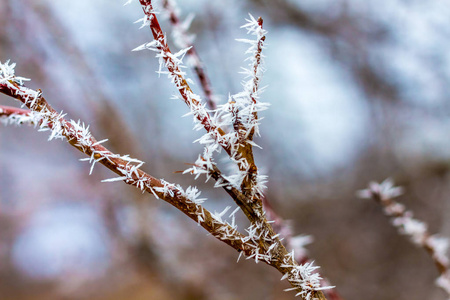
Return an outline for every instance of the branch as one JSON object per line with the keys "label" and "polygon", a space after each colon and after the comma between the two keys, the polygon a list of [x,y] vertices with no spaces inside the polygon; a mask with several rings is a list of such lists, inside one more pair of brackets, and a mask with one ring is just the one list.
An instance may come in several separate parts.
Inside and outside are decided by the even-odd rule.
{"label": "branch", "polygon": [[216,109],[216,104],[212,90],[210,81],[207,75],[203,65],[197,52],[195,46],[193,46],[193,37],[187,33],[187,29],[192,21],[192,17],[190,17],[182,23],[176,10],[174,1],[168,0],[163,0],[163,7],[169,15],[169,19],[173,27],[173,31],[172,33],[174,42],[182,49],[185,48],[189,48],[186,54],[190,58],[189,63],[193,68],[197,76],[202,88],[205,95],[207,106],[212,110]]}
{"label": "branch", "polygon": [[0,122],[4,123],[5,125],[12,124],[21,124],[25,123],[34,124],[34,119],[30,110],[18,108],[10,106],[8,106],[0,105]]}
{"label": "branch", "polygon": [[[182,72],[180,65],[184,56],[189,49],[185,49],[175,54],[172,53],[167,43],[166,36],[162,30],[154,12],[152,4],[150,0],[140,0],[145,16],[143,20],[145,26],[148,23],[155,41],[144,44],[134,49],[136,51],[147,49],[158,52],[157,56],[160,60],[160,68],[158,73],[163,74],[167,74],[172,80],[179,91],[183,100],[191,110],[191,112],[199,123],[215,141],[223,147],[228,154],[232,153],[228,142],[224,137],[225,131],[217,125],[201,102],[200,96],[194,94],[189,85],[188,81],[185,77],[185,72]],[[169,71],[162,71],[163,64]]]}
{"label": "branch", "polygon": [[5,116],[7,117],[13,115],[20,115],[27,116],[30,114],[30,110],[20,108],[9,106],[0,105],[0,114],[1,116]]}
{"label": "branch", "polygon": [[251,45],[246,52],[251,55],[246,59],[250,60],[249,68],[243,68],[243,74],[251,78],[243,83],[244,91],[232,96],[233,100],[237,102],[238,108],[235,109],[236,113],[236,122],[235,127],[239,136],[238,151],[248,163],[247,173],[240,187],[244,193],[252,198],[256,198],[261,201],[262,193],[255,189],[258,185],[258,170],[254,160],[253,153],[253,138],[255,134],[259,135],[258,111],[266,109],[266,104],[259,102],[259,86],[261,78],[264,72],[262,50],[264,46],[266,32],[263,28],[263,21],[260,16],[257,20],[250,14],[246,24],[240,27],[247,29],[248,33],[256,36],[256,40],[240,39],[237,40]]}
{"label": "branch", "polygon": [[394,187],[393,183],[389,178],[381,183],[371,182],[368,188],[357,193],[360,198],[367,198],[372,199],[382,205],[385,214],[391,219],[392,223],[398,230],[400,234],[407,235],[414,244],[426,250],[431,257],[441,276],[436,281],[436,285],[445,290],[450,297],[450,279],[449,260],[446,254],[449,244],[449,240],[436,234],[432,235],[428,230],[426,223],[413,218],[413,212],[406,210],[405,206],[392,199],[404,193],[402,187]]}

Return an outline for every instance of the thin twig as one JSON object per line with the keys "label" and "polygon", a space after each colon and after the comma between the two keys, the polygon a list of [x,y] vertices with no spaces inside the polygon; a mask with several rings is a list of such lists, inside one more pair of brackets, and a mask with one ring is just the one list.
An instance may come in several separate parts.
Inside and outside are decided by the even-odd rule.
{"label": "thin twig", "polygon": [[391,220],[393,225],[397,228],[400,234],[407,235],[414,244],[426,250],[432,259],[440,274],[439,278],[436,280],[436,284],[447,292],[450,297],[450,264],[447,256],[447,252],[449,244],[449,240],[436,234],[431,234],[428,230],[427,224],[414,218],[412,212],[407,210],[404,205],[392,200],[403,193],[402,187],[394,187],[393,183],[389,178],[381,183],[371,182],[368,188],[364,190],[358,191],[358,196],[362,198],[370,198],[382,205],[384,212]]}
{"label": "thin twig", "polygon": [[193,68],[196,74],[205,95],[207,106],[208,104],[209,109],[213,110],[217,107],[212,90],[210,81],[202,62],[191,39],[186,31],[186,29],[180,21],[180,19],[175,9],[173,1],[169,0],[163,0],[163,8],[167,11],[169,15],[169,19],[173,27],[174,33],[176,32],[176,36],[174,35],[174,40],[180,48],[189,48],[186,54],[190,59],[190,64]]}
{"label": "thin twig", "polygon": [[20,115],[24,115],[26,116],[30,114],[30,110],[14,107],[10,106],[0,105],[0,115],[3,116]]}

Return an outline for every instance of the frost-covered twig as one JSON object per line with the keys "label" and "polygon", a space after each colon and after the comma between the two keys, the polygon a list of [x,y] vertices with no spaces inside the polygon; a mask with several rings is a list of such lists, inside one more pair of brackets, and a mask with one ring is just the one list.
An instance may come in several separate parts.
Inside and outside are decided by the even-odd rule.
{"label": "frost-covered twig", "polygon": [[[140,0],[145,15],[143,19],[144,25],[149,25],[155,40],[134,49],[139,50],[148,49],[156,52],[160,62],[159,74],[167,74],[176,86],[194,118],[196,129],[204,128],[207,132],[198,141],[205,146],[204,151],[191,170],[194,175],[204,174],[215,179],[217,187],[223,187],[243,211],[251,223],[244,235],[237,230],[234,220],[230,224],[222,219],[228,208],[220,213],[211,213],[202,206],[203,199],[199,198],[200,192],[194,187],[190,187],[185,190],[178,185],[155,178],[141,170],[143,162],[125,155],[114,154],[102,145],[107,140],[97,141],[91,134],[88,126],[77,121],[65,120],[65,114],[56,112],[43,97],[41,91],[32,90],[24,86],[25,78],[14,76],[14,64],[0,64],[0,92],[19,100],[32,111],[28,114],[34,118],[32,123],[42,131],[50,131],[50,139],[67,139],[70,144],[88,156],[87,160],[92,164],[90,173],[97,162],[102,164],[120,176],[103,181],[108,182],[123,181],[170,203],[203,227],[214,236],[232,247],[257,263],[262,261],[277,269],[283,274],[282,279],[287,279],[299,296],[305,299],[325,299],[321,290],[331,287],[321,287],[319,275],[311,262],[301,265],[296,262],[294,252],[288,252],[282,243],[279,234],[274,231],[263,209],[262,200],[265,176],[259,175],[253,157],[252,147],[256,145],[253,141],[253,136],[258,134],[258,111],[265,109],[266,105],[258,101],[259,83],[262,70],[261,53],[265,37],[262,28],[262,19],[256,20],[251,16],[244,28],[257,37],[255,41],[243,40],[250,43],[250,69],[245,72],[251,79],[244,83],[244,91],[232,96],[229,102],[213,112],[208,110],[198,95],[194,94],[183,71],[182,61],[189,48],[180,51],[174,54],[169,49],[166,38],[157,20],[151,0]],[[239,169],[236,173],[229,175],[222,174],[213,160],[213,154],[223,148]],[[234,218],[235,211],[229,216]]]}
{"label": "frost-covered twig", "polygon": [[202,62],[196,50],[195,46],[193,46],[194,36],[187,33],[187,31],[193,19],[193,15],[189,15],[184,22],[181,22],[177,11],[175,2],[171,0],[163,0],[163,7],[167,12],[171,23],[173,27],[172,35],[177,47],[182,49],[189,48],[186,54],[188,58],[188,65],[194,69],[205,95],[207,106],[212,110],[216,109],[216,101],[212,90],[210,81]]}
{"label": "frost-covered twig", "polygon": [[263,56],[262,51],[264,47],[264,43],[266,38],[265,36],[267,32],[263,28],[263,21],[260,16],[257,20],[250,14],[247,23],[241,27],[247,29],[248,33],[256,36],[256,40],[242,39],[237,40],[249,44],[250,46],[247,51],[250,55],[248,58],[249,62],[249,68],[243,68],[243,73],[249,80],[243,83],[244,89],[243,93],[235,95],[235,98],[243,97],[245,102],[248,98],[252,104],[249,107],[249,114],[254,118],[247,120],[248,124],[246,130],[245,130],[249,140],[252,140],[255,133],[259,134],[258,125],[258,109],[260,89],[259,87],[261,78],[265,70],[263,64]]}
{"label": "frost-covered twig", "polygon": [[242,157],[247,161],[248,165],[247,171],[241,185],[243,192],[251,197],[255,197],[261,199],[262,195],[259,191],[258,186],[258,170],[253,157],[253,146],[257,145],[252,141],[255,134],[259,136],[259,128],[258,111],[266,110],[267,104],[259,102],[260,87],[259,87],[261,78],[264,72],[263,59],[262,51],[264,46],[266,32],[263,28],[263,21],[260,16],[257,20],[250,14],[246,24],[241,27],[247,29],[248,33],[256,37],[254,40],[250,39],[240,39],[237,40],[251,45],[246,52],[250,56],[246,59],[250,61],[249,68],[243,68],[243,73],[249,80],[243,82],[244,91],[232,96],[232,104],[234,101],[234,106],[233,110],[234,116],[234,128],[237,128],[238,143]]}
{"label": "frost-covered twig", "polygon": [[[263,196],[263,203],[267,218],[273,221],[272,225],[275,231],[276,232],[280,233],[281,238],[288,249],[295,250],[295,260],[300,264],[304,264],[313,262],[313,260],[308,256],[308,252],[305,246],[311,244],[314,240],[312,236],[308,235],[300,235],[294,236],[290,220],[285,220],[278,215],[272,207],[266,196]],[[336,289],[327,289],[323,291],[325,295],[329,300],[342,300],[342,298],[339,294]],[[326,277],[321,280],[321,286],[331,286],[330,282]]]}
{"label": "frost-covered twig", "polygon": [[375,200],[382,205],[385,214],[391,218],[392,223],[402,235],[407,235],[414,244],[425,249],[431,257],[441,276],[436,280],[436,284],[445,290],[450,297],[450,280],[449,259],[447,256],[447,252],[449,244],[449,240],[437,234],[431,234],[428,230],[427,224],[414,218],[412,212],[407,210],[404,205],[392,199],[399,196],[403,193],[402,187],[395,187],[393,183],[389,178],[381,183],[371,182],[368,188],[357,192],[359,198],[367,198]]}
{"label": "frost-covered twig", "polygon": [[[173,54],[168,46],[166,36],[161,28],[152,5],[152,1],[148,0],[140,0],[145,16],[143,20],[144,25],[149,25],[155,41],[141,45],[133,50],[137,51],[147,49],[157,52],[157,56],[160,60],[160,66],[159,73],[168,75],[178,89],[183,100],[188,106],[198,123],[198,128],[202,127],[208,132],[209,136],[225,149],[229,153],[229,143],[222,137],[226,134],[214,121],[205,107],[205,104],[201,103],[201,99],[199,95],[194,94],[182,69],[182,59],[189,49],[183,49],[177,53]],[[162,71],[163,66],[168,71]]]}
{"label": "frost-covered twig", "polygon": [[19,124],[28,123],[33,124],[34,120],[31,111],[26,109],[19,108],[8,106],[0,105],[0,122],[4,123],[5,125],[12,124]]}
{"label": "frost-covered twig", "polygon": [[14,107],[10,106],[0,105],[0,116],[9,117],[7,116],[16,115],[21,115],[26,116],[30,114],[30,110]]}

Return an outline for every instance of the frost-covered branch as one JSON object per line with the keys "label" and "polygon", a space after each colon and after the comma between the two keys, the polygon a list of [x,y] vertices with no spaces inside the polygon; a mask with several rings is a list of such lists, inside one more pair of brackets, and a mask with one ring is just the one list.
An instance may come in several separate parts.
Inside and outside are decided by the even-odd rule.
{"label": "frost-covered branch", "polygon": [[449,240],[436,234],[431,234],[428,230],[427,224],[414,218],[412,212],[406,209],[404,205],[393,200],[395,198],[401,195],[404,190],[400,187],[395,187],[393,183],[389,178],[381,183],[371,182],[367,189],[362,190],[357,193],[360,198],[373,199],[382,205],[384,213],[390,218],[393,225],[398,229],[399,233],[408,236],[412,243],[425,249],[429,254],[433,260],[441,276],[436,280],[436,284],[447,292],[450,297],[450,280],[449,259],[447,255]]}
{"label": "frost-covered branch", "polygon": [[0,105],[0,122],[4,123],[5,125],[12,124],[21,124],[26,123],[33,124],[34,120],[31,111],[26,109],[19,108],[8,106]]}
{"label": "frost-covered branch", "polygon": [[[169,203],[177,208],[217,238],[234,248],[247,258],[253,260],[257,263],[261,261],[279,270],[282,274],[282,279],[287,279],[299,296],[306,300],[315,299],[326,299],[321,291],[331,287],[321,287],[321,278],[312,262],[300,264],[295,260],[295,251],[289,253],[281,241],[280,234],[275,232],[263,208],[262,198],[266,176],[258,174],[253,155],[253,137],[259,134],[258,112],[266,108],[266,104],[259,102],[259,83],[263,70],[261,53],[266,34],[262,27],[262,19],[255,20],[251,15],[244,27],[251,34],[257,37],[253,40],[240,40],[250,44],[249,52],[250,67],[243,72],[248,80],[243,83],[244,91],[230,97],[229,101],[212,111],[206,108],[206,104],[192,90],[183,68],[183,58],[192,48],[188,47],[176,53],[171,52],[165,35],[160,26],[151,2],[147,0],[139,0],[144,12],[143,25],[150,27],[154,40],[133,50],[142,50],[147,49],[155,52],[160,64],[158,73],[167,75],[179,91],[182,99],[190,109],[190,114],[194,116],[195,129],[205,129],[206,133],[197,141],[204,146],[204,150],[195,163],[188,171],[197,177],[203,174],[216,180],[215,187],[223,187],[251,222],[244,235],[238,231],[234,220],[235,210],[228,216],[232,218],[231,224],[223,219],[229,207],[219,213],[211,213],[202,206],[204,199],[199,198],[200,192],[194,187],[188,187],[185,191],[181,186],[158,179],[144,172],[141,168],[144,163],[127,155],[114,154],[102,145],[108,140],[97,141],[89,131],[89,127],[79,121],[67,120],[64,113],[55,111],[43,97],[40,90],[33,90],[24,86],[26,79],[14,75],[14,64],[0,64],[0,92],[19,100],[30,112],[3,113],[14,123],[24,123],[10,117],[13,115],[28,118],[30,123],[38,127],[40,131],[50,131],[50,139],[65,139],[74,147],[89,157],[82,159],[91,163],[90,174],[96,164],[102,164],[119,176],[103,182],[122,181]],[[222,174],[212,156],[223,148],[237,168],[237,172],[230,174]]]}
{"label": "frost-covered branch", "polygon": [[[248,68],[243,68],[243,74],[250,80],[243,82],[244,92],[233,96],[236,98],[243,97],[245,102],[246,101],[250,100],[250,105],[247,106],[249,110],[248,115],[253,117],[246,121],[248,122],[245,131],[249,140],[252,140],[255,133],[259,135],[258,125],[258,110],[265,109],[265,105],[258,102],[260,91],[260,81],[265,70],[263,63],[263,56],[262,51],[264,47],[265,37],[267,31],[263,29],[263,21],[260,16],[257,20],[251,15],[249,15],[249,19],[247,19],[247,23],[241,27],[247,29],[248,33],[253,35],[257,38],[255,40],[245,39],[238,39],[238,41],[246,43],[250,45],[246,52],[251,55],[246,59],[250,61]],[[261,105],[261,109],[258,109],[257,105]]]}
{"label": "frost-covered branch", "polygon": [[193,19],[193,14],[189,15],[182,23],[180,20],[175,1],[169,0],[163,0],[163,7],[166,12],[173,27],[172,32],[173,41],[175,42],[177,47],[181,49],[189,48],[186,54],[188,59],[188,65],[193,68],[196,74],[205,95],[207,106],[212,110],[216,109],[216,100],[212,90],[210,81],[203,64],[193,44],[194,40],[194,35],[188,33],[187,31]]}
{"label": "frost-covered branch", "polygon": [[0,105],[0,116],[9,117],[7,116],[16,115],[21,115],[26,116],[30,114],[30,110],[14,107],[10,106]]}
{"label": "frost-covered branch", "polygon": [[267,31],[263,29],[263,21],[260,16],[257,20],[250,14],[246,24],[241,27],[247,29],[247,33],[255,36],[255,39],[237,39],[250,45],[246,52],[250,56],[246,59],[250,61],[248,68],[243,68],[243,74],[249,79],[243,82],[244,91],[232,96],[233,109],[232,109],[234,121],[233,124],[238,137],[239,152],[249,165],[243,181],[242,180],[241,188],[245,194],[261,200],[262,194],[259,190],[258,170],[253,155],[253,146],[258,146],[253,141],[254,135],[260,136],[259,129],[258,111],[266,110],[267,104],[259,101],[260,90],[259,86],[264,70],[262,49],[263,51]]}
{"label": "frost-covered branch", "polygon": [[[272,220],[272,225],[275,231],[279,233],[281,238],[288,249],[294,250],[295,255],[294,259],[300,264],[304,264],[314,262],[308,255],[308,250],[304,247],[312,243],[314,239],[313,236],[307,235],[300,235],[294,236],[290,220],[285,220],[280,217],[273,209],[266,197],[263,197],[263,202],[265,211],[268,219]],[[327,289],[323,291],[325,295],[329,300],[342,300],[342,298],[339,294],[336,289]],[[330,282],[326,277],[321,280],[321,286],[331,286]]]}
{"label": "frost-covered branch", "polygon": [[[167,74],[179,91],[183,100],[189,107],[197,123],[197,129],[202,127],[206,130],[210,137],[220,145],[229,153],[229,147],[228,143],[224,137],[225,133],[214,121],[203,103],[199,95],[194,94],[186,77],[186,73],[182,71],[182,60],[189,48],[181,50],[177,53],[173,54],[168,46],[166,36],[161,28],[152,5],[152,1],[148,0],[140,0],[145,15],[142,20],[144,25],[149,25],[154,39],[152,42],[144,44],[134,49],[136,51],[147,49],[157,52],[157,56],[160,62],[160,65],[158,73],[163,74]],[[163,68],[167,68],[167,71],[162,71]]]}

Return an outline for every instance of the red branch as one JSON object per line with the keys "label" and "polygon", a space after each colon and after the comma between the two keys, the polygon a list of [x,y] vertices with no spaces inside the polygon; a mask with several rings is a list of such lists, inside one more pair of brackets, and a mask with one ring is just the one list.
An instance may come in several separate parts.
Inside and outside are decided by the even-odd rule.
{"label": "red branch", "polygon": [[10,106],[8,106],[0,105],[0,116],[20,115],[28,115],[31,111],[26,109],[18,108]]}
{"label": "red branch", "polygon": [[[188,39],[185,32],[183,32],[183,39],[184,47],[192,47],[187,51],[187,55],[189,55],[193,61],[193,68],[196,74],[204,92],[206,99],[206,101],[210,109],[216,109],[216,104],[213,98],[213,94],[210,82],[199,56],[195,48],[192,44]],[[169,0],[165,0],[163,4],[164,8],[168,11],[170,20],[172,24],[175,28],[181,28],[181,23],[179,18],[173,6],[171,5]]]}

